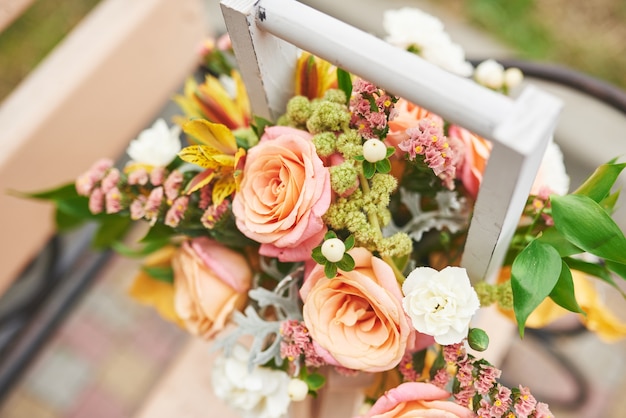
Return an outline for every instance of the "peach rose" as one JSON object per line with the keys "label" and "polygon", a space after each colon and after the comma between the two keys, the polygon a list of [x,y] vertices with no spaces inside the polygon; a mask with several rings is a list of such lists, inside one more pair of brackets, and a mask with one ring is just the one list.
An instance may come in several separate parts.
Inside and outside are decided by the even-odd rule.
{"label": "peach rose", "polygon": [[415,382],[406,382],[389,391],[383,396],[379,398],[367,414],[356,418],[426,418],[430,417],[437,418],[468,418],[476,416],[472,411],[462,406],[446,400],[451,395],[446,391],[429,383]]}
{"label": "peach rose", "polygon": [[406,350],[409,343],[414,341],[414,333],[401,304],[402,294],[391,267],[364,248],[354,248],[348,253],[355,259],[356,268],[348,273],[339,269],[336,278],[329,279],[325,276],[323,266],[317,265],[311,270],[302,287],[300,293],[304,302],[303,311],[304,321],[313,339],[317,351],[329,364],[343,366],[351,369],[372,372],[389,370],[399,363]]}
{"label": "peach rose", "polygon": [[240,188],[233,201],[233,210],[239,230],[245,235],[261,244],[259,254],[276,258],[282,261],[300,261],[310,258],[310,253],[322,240],[326,230],[322,217],[329,207],[331,198],[330,177],[329,172],[317,154],[308,132],[286,127],[269,127],[266,131],[259,143],[248,152]]}
{"label": "peach rose", "polygon": [[193,334],[208,339],[223,329],[229,316],[234,310],[242,308],[247,299],[247,292],[250,287],[253,274],[244,256],[220,244],[205,237],[200,237],[183,243],[179,250],[174,256],[172,262],[174,273],[175,298],[174,302],[176,312],[188,330]]}
{"label": "peach rose", "polygon": [[457,178],[459,178],[472,198],[476,198],[486,165],[492,148],[492,144],[484,138],[478,136],[467,130],[456,125],[450,125],[448,133],[448,137],[452,139],[457,139],[463,143],[465,149],[464,158],[457,170]]}
{"label": "peach rose", "polygon": [[388,123],[389,131],[385,141],[387,145],[397,148],[398,144],[410,137],[405,133],[408,128],[416,127],[419,125],[419,121],[427,117],[433,119],[438,122],[443,126],[443,119],[439,116],[404,99],[400,98],[396,103],[394,107],[397,113],[395,117]]}

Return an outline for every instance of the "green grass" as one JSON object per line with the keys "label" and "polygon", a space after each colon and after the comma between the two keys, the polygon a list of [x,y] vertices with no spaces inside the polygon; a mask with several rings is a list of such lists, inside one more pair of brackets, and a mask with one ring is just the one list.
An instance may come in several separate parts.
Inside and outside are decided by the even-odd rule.
{"label": "green grass", "polygon": [[583,0],[448,0],[436,4],[450,7],[467,17],[470,21],[502,41],[517,51],[520,58],[561,64],[602,79],[626,90],[626,3],[622,0],[598,0],[591,2]]}
{"label": "green grass", "polygon": [[8,28],[0,34],[0,102],[27,75],[100,0],[38,0],[19,18]]}

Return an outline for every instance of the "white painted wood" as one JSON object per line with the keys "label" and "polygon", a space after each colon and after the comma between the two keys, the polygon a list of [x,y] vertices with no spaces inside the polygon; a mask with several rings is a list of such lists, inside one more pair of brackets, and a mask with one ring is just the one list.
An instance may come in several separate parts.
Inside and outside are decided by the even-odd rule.
{"label": "white painted wood", "polygon": [[[420,105],[494,142],[493,150],[476,205],[462,262],[474,282],[486,278],[500,266],[529,192],[548,141],[553,132],[561,105],[560,101],[536,89],[529,89],[516,101],[480,86],[470,80],[448,73],[416,56],[298,2],[289,0],[222,0],[224,15],[245,83],[252,97],[253,112],[264,115],[279,115],[289,97],[284,88],[291,88],[293,74],[284,74],[285,69],[293,70],[293,56],[274,49],[273,41],[267,40],[273,35],[327,60],[335,65],[360,76],[395,94]],[[278,87],[280,94],[270,90]],[[276,94],[285,101],[279,102]]]}

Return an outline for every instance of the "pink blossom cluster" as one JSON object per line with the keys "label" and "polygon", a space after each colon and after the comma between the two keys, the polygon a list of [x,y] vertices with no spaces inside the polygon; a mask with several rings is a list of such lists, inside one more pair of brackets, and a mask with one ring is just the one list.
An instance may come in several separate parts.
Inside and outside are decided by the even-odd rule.
{"label": "pink blossom cluster", "polygon": [[327,364],[316,352],[309,332],[304,323],[297,320],[287,320],[281,323],[280,331],[282,338],[280,351],[281,357],[291,360],[297,359],[303,356],[307,366],[312,367],[319,367]]}
{"label": "pink blossom cluster", "polygon": [[383,140],[388,131],[388,121],[393,119],[396,114],[394,107],[397,98],[391,96],[371,83],[361,79],[357,79],[353,84],[353,93],[350,101],[351,119],[351,126],[357,129],[360,135],[367,139],[375,138]]}
{"label": "pink blossom cluster", "polygon": [[[513,416],[524,418],[548,418],[553,417],[546,403],[538,402],[526,387],[520,386],[512,390],[500,384],[497,380],[501,376],[501,371],[483,360],[474,358],[467,353],[462,343],[443,346],[443,356],[446,363],[456,369],[455,376],[450,375],[445,367],[438,371],[431,383],[439,387],[444,388],[453,376],[458,383],[458,388],[454,390],[455,401],[462,406],[469,407],[472,400],[478,396],[479,404],[474,406],[479,418],[495,418]],[[448,379],[443,377],[444,373],[449,375]]]}
{"label": "pink blossom cluster", "polygon": [[148,171],[144,166],[130,166],[123,172],[116,168],[112,160],[108,159],[101,159],[92,165],[85,173],[78,177],[75,183],[76,190],[79,195],[89,197],[89,210],[94,214],[105,212],[109,214],[115,214],[127,209],[132,220],[144,219],[154,224],[162,213],[162,209],[167,208],[164,218],[164,223],[171,227],[177,227],[184,218],[189,206],[190,196],[183,193],[183,184],[184,178],[182,172],[175,170],[169,172],[163,167],[156,167]]}
{"label": "pink blossom cluster", "polygon": [[428,117],[420,120],[418,126],[405,130],[409,137],[398,144],[398,148],[408,153],[409,160],[413,160],[419,155],[424,156],[424,161],[442,181],[445,186],[450,190],[454,190],[454,181],[456,177],[456,168],[461,162],[463,156],[462,145],[459,141],[445,136],[442,123],[437,119]]}

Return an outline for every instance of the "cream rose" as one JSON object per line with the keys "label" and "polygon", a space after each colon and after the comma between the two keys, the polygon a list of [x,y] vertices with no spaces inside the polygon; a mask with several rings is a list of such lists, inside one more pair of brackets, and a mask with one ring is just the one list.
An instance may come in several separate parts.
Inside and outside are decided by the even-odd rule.
{"label": "cream rose", "polygon": [[378,399],[372,408],[365,415],[356,418],[410,418],[421,417],[426,418],[430,417],[437,418],[468,418],[476,416],[470,409],[446,400],[451,396],[448,392],[438,387],[428,383],[414,382],[406,382],[388,391],[385,395]]}
{"label": "cream rose", "polygon": [[220,244],[205,237],[201,237],[184,242],[173,258],[175,297],[174,303],[176,312],[186,327],[191,333],[208,339],[224,328],[229,316],[234,310],[242,308],[247,298],[247,292],[250,287],[252,278],[252,272],[245,258],[240,254]]}
{"label": "cream rose", "polygon": [[438,344],[448,345],[460,342],[467,336],[470,321],[480,305],[477,294],[471,285],[465,269],[458,267],[449,266],[440,271],[427,267],[418,267],[410,273],[403,284],[402,289],[405,296],[402,302],[404,309],[411,319],[416,330],[425,334],[433,336]]}
{"label": "cream rose", "polygon": [[406,350],[409,338],[414,335],[401,305],[401,291],[390,266],[364,248],[355,248],[348,252],[354,258],[356,265],[355,269],[349,272],[339,270],[335,278],[329,279],[325,276],[323,266],[317,265],[311,270],[301,289],[301,295],[304,301],[303,312],[304,320],[318,352],[328,363],[353,369],[374,372],[389,370],[398,364]]}
{"label": "cream rose", "polygon": [[233,212],[236,218],[237,226],[242,233],[261,244],[259,254],[271,257],[276,257],[282,261],[302,261],[310,257],[311,250],[321,242],[327,229],[321,217],[327,210],[330,204],[331,193],[329,172],[317,154],[309,133],[291,128],[283,127],[269,127],[257,146],[250,149],[247,155],[239,192],[235,196],[233,203]]}

